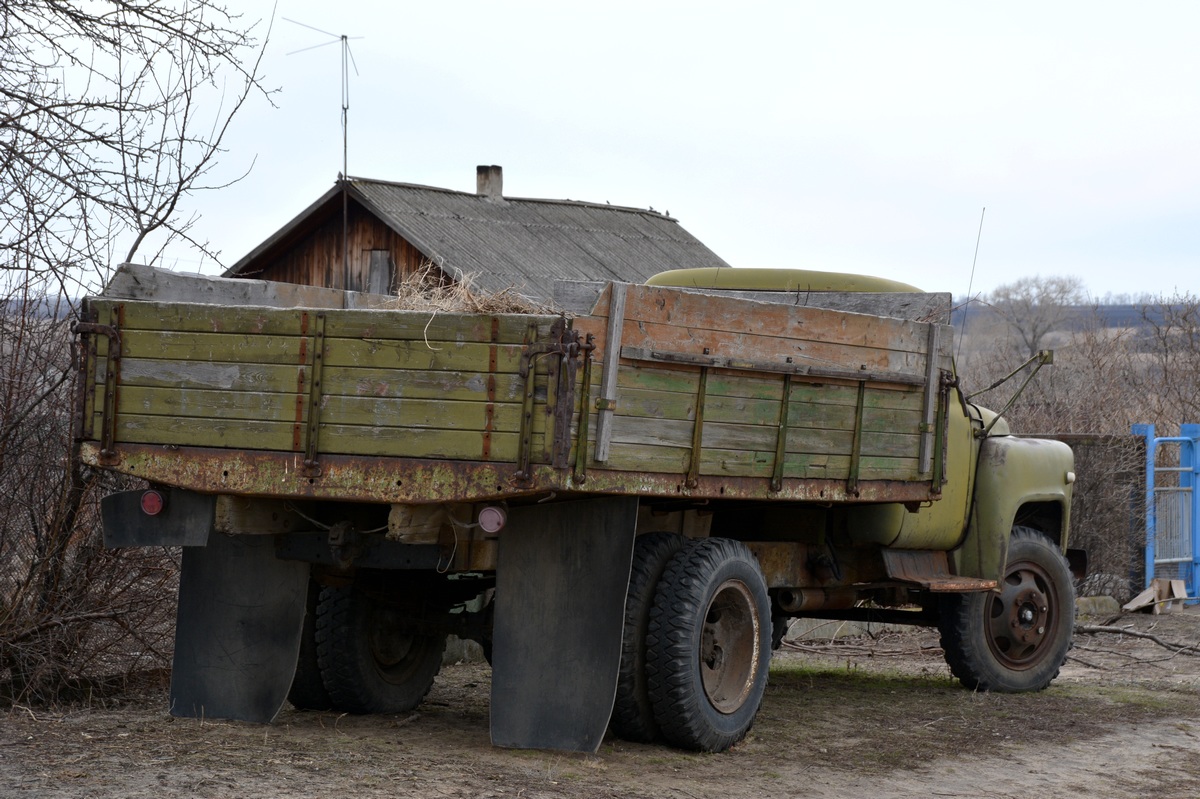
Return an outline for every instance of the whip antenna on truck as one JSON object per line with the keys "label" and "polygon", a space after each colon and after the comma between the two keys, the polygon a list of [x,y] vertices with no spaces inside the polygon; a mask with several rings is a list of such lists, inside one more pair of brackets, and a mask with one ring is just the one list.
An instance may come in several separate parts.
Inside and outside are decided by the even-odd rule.
{"label": "whip antenna on truck", "polygon": [[977,240],[973,258],[971,271],[969,279],[966,304],[964,306],[962,328],[959,333],[958,348],[955,354],[955,358],[957,361],[961,352],[962,341],[965,335],[971,297],[971,292],[973,289],[973,282],[976,266],[985,212],[987,207],[983,207],[981,211],[981,216],[977,236]]}

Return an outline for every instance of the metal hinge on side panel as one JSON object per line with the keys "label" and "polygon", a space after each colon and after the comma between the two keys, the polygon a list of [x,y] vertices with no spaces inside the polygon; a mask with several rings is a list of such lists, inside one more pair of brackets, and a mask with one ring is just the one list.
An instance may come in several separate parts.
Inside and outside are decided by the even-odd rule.
{"label": "metal hinge on side panel", "polygon": [[574,397],[574,378],[581,349],[579,333],[567,327],[566,320],[559,318],[551,328],[549,341],[538,341],[537,323],[531,323],[526,338],[526,346],[520,358],[519,374],[525,381],[516,477],[520,482],[531,478],[530,472],[536,381],[536,359],[550,355],[558,355],[562,363],[556,362],[554,368],[548,370],[551,377],[556,377],[553,417],[554,421],[552,459],[554,466],[564,468],[568,465],[570,424]]}

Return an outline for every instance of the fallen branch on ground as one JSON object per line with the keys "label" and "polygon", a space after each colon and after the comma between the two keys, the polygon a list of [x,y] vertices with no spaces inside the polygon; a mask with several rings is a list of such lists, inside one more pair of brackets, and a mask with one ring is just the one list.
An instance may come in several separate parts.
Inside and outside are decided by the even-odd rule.
{"label": "fallen branch on ground", "polygon": [[1090,625],[1079,625],[1075,628],[1077,634],[1106,634],[1125,635],[1136,638],[1149,640],[1177,654],[1182,654],[1192,656],[1200,655],[1200,643],[1184,643],[1166,640],[1154,634],[1142,632],[1123,627]]}

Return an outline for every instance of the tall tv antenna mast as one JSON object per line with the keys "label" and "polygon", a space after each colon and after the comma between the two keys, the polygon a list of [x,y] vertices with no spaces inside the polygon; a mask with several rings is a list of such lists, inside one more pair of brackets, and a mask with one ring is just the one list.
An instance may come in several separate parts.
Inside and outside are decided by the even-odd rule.
{"label": "tall tv antenna mast", "polygon": [[349,279],[348,205],[348,120],[349,98],[349,69],[354,68],[355,76],[359,74],[348,41],[364,38],[334,34],[292,19],[284,18],[284,20],[330,37],[328,41],[289,52],[288,56],[336,43],[341,43],[341,123],[343,135],[343,168],[340,174],[343,200],[343,228],[342,232],[343,244],[343,288],[347,288]]}

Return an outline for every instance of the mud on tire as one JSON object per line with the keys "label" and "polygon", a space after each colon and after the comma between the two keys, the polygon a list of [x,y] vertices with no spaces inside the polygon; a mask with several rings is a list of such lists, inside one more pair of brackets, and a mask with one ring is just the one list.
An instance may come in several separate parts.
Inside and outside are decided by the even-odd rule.
{"label": "mud on tire", "polygon": [[991,592],[951,595],[941,598],[939,627],[945,658],[954,676],[968,689],[1009,693],[1043,690],[1056,677],[1072,643],[1074,620],[1074,593],[1072,577],[1066,561],[1056,545],[1037,530],[1016,525],[1011,534],[1008,561],[998,594]]}
{"label": "mud on tire", "polygon": [[765,581],[756,558],[743,543],[714,537],[677,552],[668,564],[659,583],[647,631],[647,683],[657,725],[667,741],[679,747],[703,751],[723,751],[742,739],[750,728],[759,709],[768,678],[771,635],[771,612]]}

